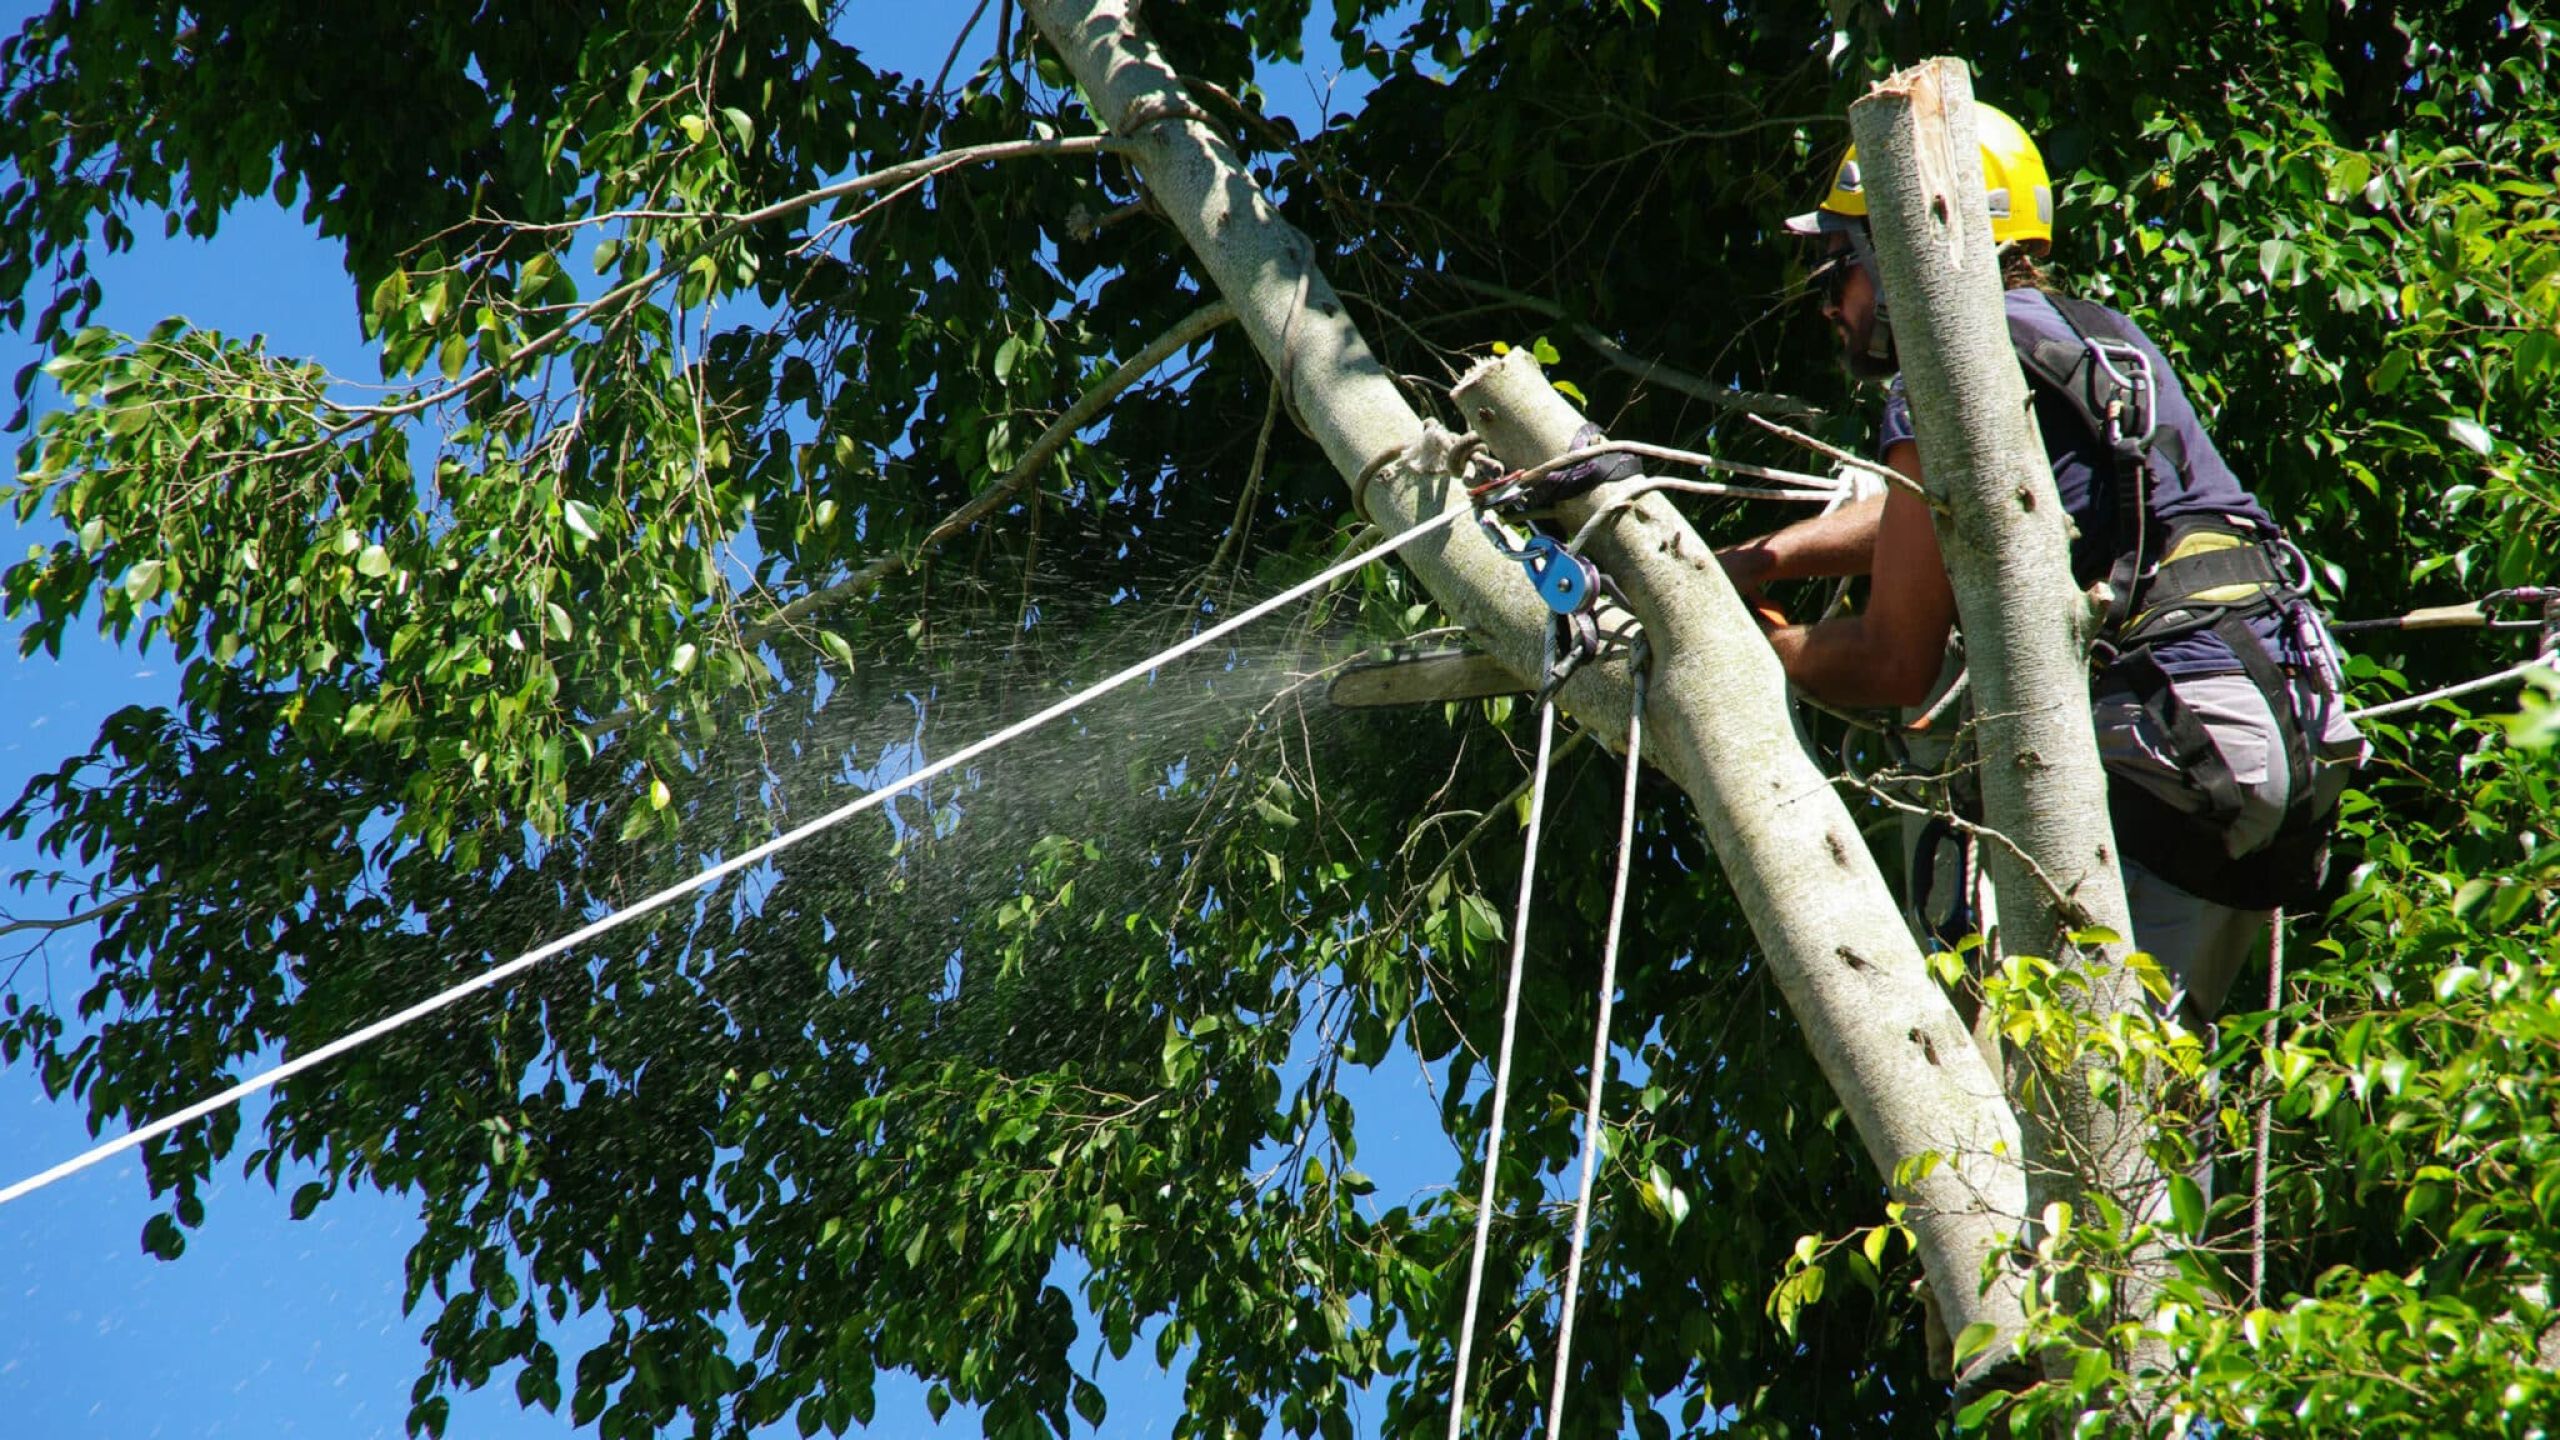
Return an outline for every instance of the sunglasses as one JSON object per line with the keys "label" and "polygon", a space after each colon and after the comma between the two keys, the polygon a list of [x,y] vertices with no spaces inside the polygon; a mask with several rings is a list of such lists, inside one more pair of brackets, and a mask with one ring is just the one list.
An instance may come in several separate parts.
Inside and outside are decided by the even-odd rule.
{"label": "sunglasses", "polygon": [[1827,252],[1824,261],[1808,274],[1807,283],[1816,288],[1826,304],[1836,306],[1843,303],[1850,276],[1856,264],[1853,250],[1845,247]]}

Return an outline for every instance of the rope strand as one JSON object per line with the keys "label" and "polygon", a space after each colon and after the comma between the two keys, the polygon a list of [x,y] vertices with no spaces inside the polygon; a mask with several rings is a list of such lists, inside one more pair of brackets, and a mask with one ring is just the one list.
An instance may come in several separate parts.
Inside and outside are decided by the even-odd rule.
{"label": "rope strand", "polygon": [[1020,736],[1068,714],[1171,661],[1211,643],[1473,512],[1466,506],[1452,506],[1371,548],[1339,561],[1300,583],[983,739],[646,898],[307,1053],[274,1066],[215,1095],[143,1125],[0,1190],[1,1206],[348,1052],[480,991],[494,986],[548,959],[767,859],[794,844],[963,765]]}
{"label": "rope strand", "polygon": [[2523,677],[2534,670],[2552,668],[2556,662],[2552,656],[2537,656],[2495,673],[2396,701],[2347,712],[2346,718],[2351,721],[2385,718],[2421,708],[2438,700],[2449,699],[2497,686]]}
{"label": "rope strand", "polygon": [[1632,687],[1618,845],[1610,911],[1604,939],[1589,1094],[1585,1110],[1580,1171],[1545,1432],[1547,1440],[1558,1440],[1563,1420],[1579,1288],[1585,1254],[1597,1162],[1602,1140],[1601,1108],[1608,1067],[1617,960],[1633,850],[1641,758],[1642,720],[1650,670],[1640,655],[1632,669]]}
{"label": "rope strand", "polygon": [[[1475,1332],[1504,1136],[1504,1123],[1525,960],[1528,926],[1544,810],[1555,714],[1552,695],[1540,699],[1538,734],[1520,884],[1515,909],[1514,932],[1500,1042],[1498,1046],[1491,1113],[1464,1307],[1461,1315],[1448,1430],[1449,1440],[1460,1440],[1473,1353]],[[1542,672],[1553,669],[1554,632],[1550,627]]]}
{"label": "rope strand", "polygon": [[[2266,1264],[2267,1192],[2270,1168],[2273,1096],[2264,1094],[2256,1107],[2253,1190],[2251,1204],[2251,1264],[2249,1293],[2251,1306],[2263,1305]],[[2281,1040],[2281,1009],[2283,1002],[2285,913],[2279,908],[2270,915],[2267,1007],[2272,1015],[2266,1045],[2271,1056]]]}

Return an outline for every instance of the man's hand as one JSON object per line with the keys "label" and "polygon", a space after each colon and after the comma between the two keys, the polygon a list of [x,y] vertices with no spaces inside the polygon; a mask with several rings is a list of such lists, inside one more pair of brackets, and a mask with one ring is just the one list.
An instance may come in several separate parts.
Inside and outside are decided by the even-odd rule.
{"label": "man's hand", "polygon": [[1763,537],[1738,545],[1718,550],[1716,555],[1731,583],[1748,601],[1755,597],[1763,585],[1768,581],[1775,566],[1775,557],[1768,547],[1769,537]]}

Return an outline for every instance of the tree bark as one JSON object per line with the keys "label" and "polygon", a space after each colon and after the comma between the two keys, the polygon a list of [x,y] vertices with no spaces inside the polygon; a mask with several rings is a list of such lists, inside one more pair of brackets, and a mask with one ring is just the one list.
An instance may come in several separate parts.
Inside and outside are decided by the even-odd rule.
{"label": "tree bark", "polygon": [[[1992,1264],[2017,1234],[2025,1199],[2015,1120],[1947,998],[1935,985],[1845,807],[1793,740],[1781,672],[1705,545],[1666,503],[1651,498],[1621,514],[1592,547],[1644,621],[1656,659],[1647,730],[1660,737],[1656,761],[1695,801],[1772,970],[1881,1173],[1898,1184],[1925,1267],[1955,1332],[1980,1321],[2005,1340],[2022,1325],[2022,1294],[2013,1270]],[[1134,22],[1128,0],[1028,0],[1027,11],[1131,153],[1155,199],[1236,311],[1313,435],[1346,478],[1377,473],[1364,498],[1375,521],[1396,530],[1467,498],[1426,462],[1387,463],[1426,432],[1313,266],[1313,245],[1280,218]],[[1517,569],[1463,523],[1407,548],[1402,556],[1434,597],[1515,673],[1536,674],[1547,616]],[[1467,412],[1505,461],[1518,465],[1558,453],[1581,419],[1524,358],[1482,370],[1465,386]],[[1589,666],[1559,697],[1567,713],[1600,737],[1623,735],[1630,692],[1623,663]]]}
{"label": "tree bark", "polygon": [[[1985,846],[2007,951],[2053,957],[2084,979],[2090,1021],[2140,1011],[2146,994],[2123,962],[2134,936],[2110,825],[2106,784],[2090,719],[2084,598],[2072,581],[2069,528],[2007,328],[1968,75],[1960,61],[1936,59],[1895,75],[1849,109],[1927,491],[1937,503],[1937,536],[1956,598],[1974,697],[1985,823],[2011,843]],[[2028,1147],[2030,1201],[2036,1209],[2101,1186],[2138,1215],[2156,1206],[2160,1177],[2144,1151],[2143,1096],[2101,1103],[2077,1074],[2045,1077],[2018,1105]],[[2070,934],[2097,925],[2124,937],[2112,946],[2075,946]],[[2124,1287],[2134,1304],[2144,1287]]]}

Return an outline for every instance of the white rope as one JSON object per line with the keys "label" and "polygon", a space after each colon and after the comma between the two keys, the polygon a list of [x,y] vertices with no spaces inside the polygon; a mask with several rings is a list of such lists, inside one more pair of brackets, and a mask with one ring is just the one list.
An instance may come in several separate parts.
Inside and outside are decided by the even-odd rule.
{"label": "white rope", "polygon": [[1642,720],[1649,670],[1640,661],[1634,668],[1615,879],[1603,947],[1598,1007],[1589,1092],[1584,1118],[1580,1173],[1546,1423],[1546,1440],[1559,1440],[1564,1412],[1579,1286],[1584,1259],[1597,1161],[1602,1144],[1601,1107],[1608,1066],[1617,959],[1633,849],[1642,735]]}
{"label": "white rope", "polygon": [[[1516,904],[1507,993],[1495,1072],[1491,1114],[1464,1308],[1461,1317],[1448,1429],[1449,1440],[1460,1440],[1472,1360],[1475,1332],[1504,1136],[1504,1121],[1524,968],[1530,908],[1543,815],[1556,708],[1551,695],[1540,700],[1538,735],[1520,885]],[[1555,659],[1552,627],[1541,673],[1551,670]]]}
{"label": "white rope", "polygon": [[312,1051],[279,1064],[202,1101],[148,1123],[0,1191],[1,1206],[346,1053],[481,990],[488,989],[548,959],[766,859],[800,841],[923,784],[1289,604],[1473,511],[1456,505],[1418,523],[1374,547],[1337,562],[1302,582],[985,738],[655,894]]}
{"label": "white rope", "polygon": [[2421,708],[2438,700],[2453,698],[2504,684],[2523,677],[2534,670],[2552,668],[2556,662],[2553,656],[2538,656],[2490,675],[2388,703],[2348,712],[2346,718],[2351,721],[2384,718]]}
{"label": "white rope", "polygon": [[1641,442],[1608,440],[1569,450],[1506,478],[1524,486],[1556,471],[1604,455],[1618,453],[1813,490],[1826,497],[1845,488],[1844,482],[1835,477],[1769,467]]}
{"label": "white rope", "polygon": [[[2266,1269],[2267,1191],[2271,1166],[2272,1093],[2261,1096],[2255,1116],[2253,1192],[2251,1202],[2251,1264],[2249,1294],[2251,1307],[2262,1306]],[[2271,1016],[2265,1050],[2272,1058],[2281,1042],[2284,969],[2285,912],[2279,908],[2270,914],[2267,1008]]]}

